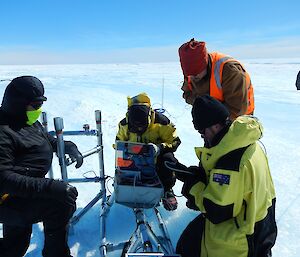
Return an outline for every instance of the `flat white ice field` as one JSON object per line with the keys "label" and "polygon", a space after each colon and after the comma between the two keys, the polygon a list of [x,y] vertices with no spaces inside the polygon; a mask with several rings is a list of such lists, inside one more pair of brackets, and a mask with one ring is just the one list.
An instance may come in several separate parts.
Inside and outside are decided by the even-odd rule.
{"label": "flat white ice field", "polygon": [[[194,153],[193,146],[199,146],[203,144],[199,134],[194,131],[190,115],[191,107],[187,105],[181,97],[181,85],[182,77],[179,63],[154,63],[150,64],[114,64],[80,65],[11,66],[0,66],[0,79],[11,79],[17,76],[26,75],[32,75],[38,77],[44,84],[48,100],[42,108],[47,112],[49,121],[49,129],[53,130],[53,117],[63,117],[65,130],[81,130],[83,124],[89,123],[92,129],[95,128],[94,111],[101,110],[103,122],[104,163],[106,175],[114,176],[114,151],[112,147],[116,136],[118,122],[124,117],[127,107],[127,96],[133,96],[141,92],[147,92],[151,98],[154,109],[164,107],[167,111],[165,113],[176,126],[182,142],[176,153],[176,157],[186,165],[197,165],[198,161]],[[276,213],[279,231],[277,241],[273,251],[273,257],[295,257],[300,256],[300,194],[299,186],[300,180],[300,115],[300,92],[296,91],[295,84],[296,77],[300,67],[300,60],[288,59],[284,60],[247,60],[243,62],[251,77],[255,92],[256,115],[262,122],[264,126],[264,136],[262,141],[266,148],[277,193],[277,206]],[[73,255],[78,257],[99,256],[100,234],[99,216],[100,208],[99,202],[84,216],[76,226],[74,232],[69,238],[69,244]],[[107,239],[112,242],[127,240],[135,227],[135,218],[131,209],[115,204],[112,208],[108,218]],[[175,245],[183,229],[198,213],[187,209],[185,205],[185,199],[180,197],[178,210],[169,213],[160,207],[164,219],[170,232],[172,241]],[[99,185],[94,183],[75,184],[79,191],[78,208],[82,208],[99,192]],[[26,257],[40,257],[43,245],[42,225],[38,224],[34,226],[31,244]],[[92,171],[98,172],[98,161],[96,155],[85,159],[84,165],[77,171],[73,165],[68,169],[69,177],[82,177],[85,172]],[[89,150],[97,144],[96,139],[89,137],[73,137],[68,139],[74,141],[82,152]],[[60,178],[60,170],[56,159],[53,164],[56,178]],[[3,80],[0,84],[0,91],[1,97],[8,82]],[[182,183],[178,182],[175,186],[176,195],[180,195]],[[150,221],[154,217],[150,210],[147,214]],[[112,181],[108,181],[108,189],[112,191]],[[119,256],[119,252],[109,256]]]}

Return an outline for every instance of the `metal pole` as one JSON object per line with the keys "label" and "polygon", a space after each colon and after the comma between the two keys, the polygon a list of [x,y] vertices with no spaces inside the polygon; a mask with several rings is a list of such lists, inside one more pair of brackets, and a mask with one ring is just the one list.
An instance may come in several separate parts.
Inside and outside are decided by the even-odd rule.
{"label": "metal pole", "polygon": [[152,244],[148,235],[147,227],[144,215],[143,209],[136,209],[134,210],[136,217],[136,222],[138,225],[138,229],[140,234],[143,247],[143,249],[147,252],[152,252],[153,250]]}
{"label": "metal pole", "polygon": [[156,215],[156,217],[158,221],[161,232],[162,231],[164,239],[166,240],[167,247],[169,248],[169,254],[174,254],[175,252],[175,251],[172,244],[169,233],[168,232],[167,228],[163,220],[161,215],[156,207],[154,207],[154,211]]}
{"label": "metal pole", "polygon": [[63,137],[63,130],[64,126],[63,123],[63,119],[60,117],[55,117],[54,120],[54,125],[56,133],[57,141],[57,154],[59,159],[59,163],[61,170],[62,179],[66,182],[68,178],[67,173],[66,163],[65,156],[65,149]]}
{"label": "metal pole", "polygon": [[101,192],[99,193],[84,207],[78,214],[74,216],[70,219],[69,224],[73,226],[79,221],[81,217],[87,213],[87,211],[88,211],[98,202],[101,197]]}
{"label": "metal pole", "polygon": [[101,121],[101,113],[100,109],[95,111],[95,116],[97,132],[98,147],[102,149],[98,152],[99,160],[100,177],[100,181],[102,196],[101,210],[100,219],[100,255],[101,257],[105,257],[107,253],[106,242],[106,201],[107,199],[106,194],[104,169],[103,148],[102,132]]}
{"label": "metal pole", "polygon": [[[83,158],[85,158],[95,153],[99,153],[97,152],[102,151],[102,148],[99,146],[97,146],[92,149],[86,152],[82,153]],[[69,158],[67,158],[66,163],[67,167],[68,166],[76,162],[77,161]]]}
{"label": "metal pole", "polygon": [[[42,112],[42,124],[45,132],[48,133],[48,125],[47,114],[46,112]],[[48,172],[49,176],[49,178],[53,179],[54,177],[52,165],[51,163],[51,166]]]}

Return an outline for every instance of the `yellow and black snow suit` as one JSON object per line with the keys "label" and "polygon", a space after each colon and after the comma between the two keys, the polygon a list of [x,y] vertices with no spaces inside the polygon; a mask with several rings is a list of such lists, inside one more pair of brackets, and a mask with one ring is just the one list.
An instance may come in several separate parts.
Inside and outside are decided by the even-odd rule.
{"label": "yellow and black snow suit", "polygon": [[[129,131],[128,122],[128,117],[127,117],[120,121],[119,126],[118,132],[116,136],[116,140],[125,141],[145,143],[153,143],[160,146],[161,150],[164,152],[175,152],[181,142],[177,135],[175,126],[170,121],[166,116],[160,113],[154,111],[150,108],[149,116],[149,120],[147,130],[141,135]],[[150,100],[147,95],[144,93],[132,98],[128,98],[128,107],[132,106],[133,104],[146,105],[150,107]]]}
{"label": "yellow and black snow suit", "polygon": [[173,154],[177,149],[181,142],[177,135],[175,127],[166,116],[161,113],[153,111],[150,107],[150,100],[147,94],[143,93],[131,98],[128,97],[128,109],[133,105],[145,105],[149,107],[148,125],[146,130],[141,134],[135,133],[130,131],[129,127],[128,116],[128,112],[125,118],[119,122],[119,127],[118,132],[116,136],[116,140],[123,141],[146,143],[146,144],[151,143],[156,144],[160,149],[160,153],[157,157],[156,168],[157,173],[159,176],[164,187],[165,191],[168,191],[174,186],[176,179],[174,172],[163,165],[167,161],[172,162],[177,161]]}
{"label": "yellow and black snow suit", "polygon": [[194,197],[195,203],[204,216],[204,225],[201,243],[201,257],[262,257],[271,256],[271,249],[275,242],[277,233],[277,229],[275,221],[275,190],[270,172],[267,158],[258,141],[262,136],[263,128],[259,121],[255,118],[250,116],[239,116],[231,125],[228,131],[219,143],[215,146],[211,148],[200,147],[195,149],[201,164],[205,171],[207,183],[199,182],[193,185],[189,191],[189,194]]}

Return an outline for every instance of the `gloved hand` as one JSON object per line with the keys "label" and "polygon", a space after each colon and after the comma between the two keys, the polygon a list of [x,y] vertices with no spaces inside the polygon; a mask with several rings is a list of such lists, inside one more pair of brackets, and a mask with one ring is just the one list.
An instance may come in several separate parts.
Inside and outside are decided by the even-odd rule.
{"label": "gloved hand", "polygon": [[75,207],[76,205],[76,201],[78,194],[77,189],[71,185],[63,181],[55,180],[53,180],[50,186],[49,190],[48,195],[50,198],[58,200],[58,201],[68,205],[71,206]]}
{"label": "gloved hand", "polygon": [[148,145],[150,145],[154,148],[155,154],[155,156],[158,156],[160,153],[160,147],[153,143],[148,143]]}
{"label": "gloved hand", "polygon": [[83,157],[81,153],[79,151],[77,147],[73,142],[69,141],[65,141],[65,153],[69,155],[72,160],[76,160],[76,164],[75,167],[78,168],[82,166],[83,162]]}
{"label": "gloved hand", "polygon": [[186,206],[191,209],[195,210],[199,210],[195,203],[195,198],[190,193],[191,188],[197,183],[200,181],[205,184],[207,183],[206,175],[205,171],[202,166],[191,166],[187,168],[187,171],[191,173],[190,175],[186,176],[185,180],[183,181],[184,183],[181,192],[186,199],[187,199]]}
{"label": "gloved hand", "polygon": [[187,167],[183,164],[182,164],[178,161],[172,163],[168,163],[168,165],[175,173],[176,178],[183,182],[185,181],[188,176],[190,176],[191,175],[187,173],[189,172]]}
{"label": "gloved hand", "polygon": [[189,169],[187,169],[192,175],[194,180],[196,181],[200,181],[204,183],[205,184],[207,184],[207,179],[205,171],[201,165],[197,166],[191,166],[187,168]]}

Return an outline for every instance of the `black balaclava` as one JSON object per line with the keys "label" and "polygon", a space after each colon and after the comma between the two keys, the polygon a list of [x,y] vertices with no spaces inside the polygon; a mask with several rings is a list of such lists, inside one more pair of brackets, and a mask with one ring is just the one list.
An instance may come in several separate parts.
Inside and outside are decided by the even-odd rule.
{"label": "black balaclava", "polygon": [[5,90],[2,102],[1,109],[8,117],[10,117],[11,121],[10,123],[21,126],[26,124],[27,120],[26,111],[26,106],[31,102],[41,101],[45,101],[48,99],[44,95],[44,87],[42,83],[38,78],[31,76],[22,76],[13,79],[8,85]]}
{"label": "black balaclava", "polygon": [[143,134],[147,129],[149,124],[149,120],[150,108],[149,106],[140,104],[141,105],[133,105],[128,108],[128,127],[129,131],[135,133],[139,134]]}

